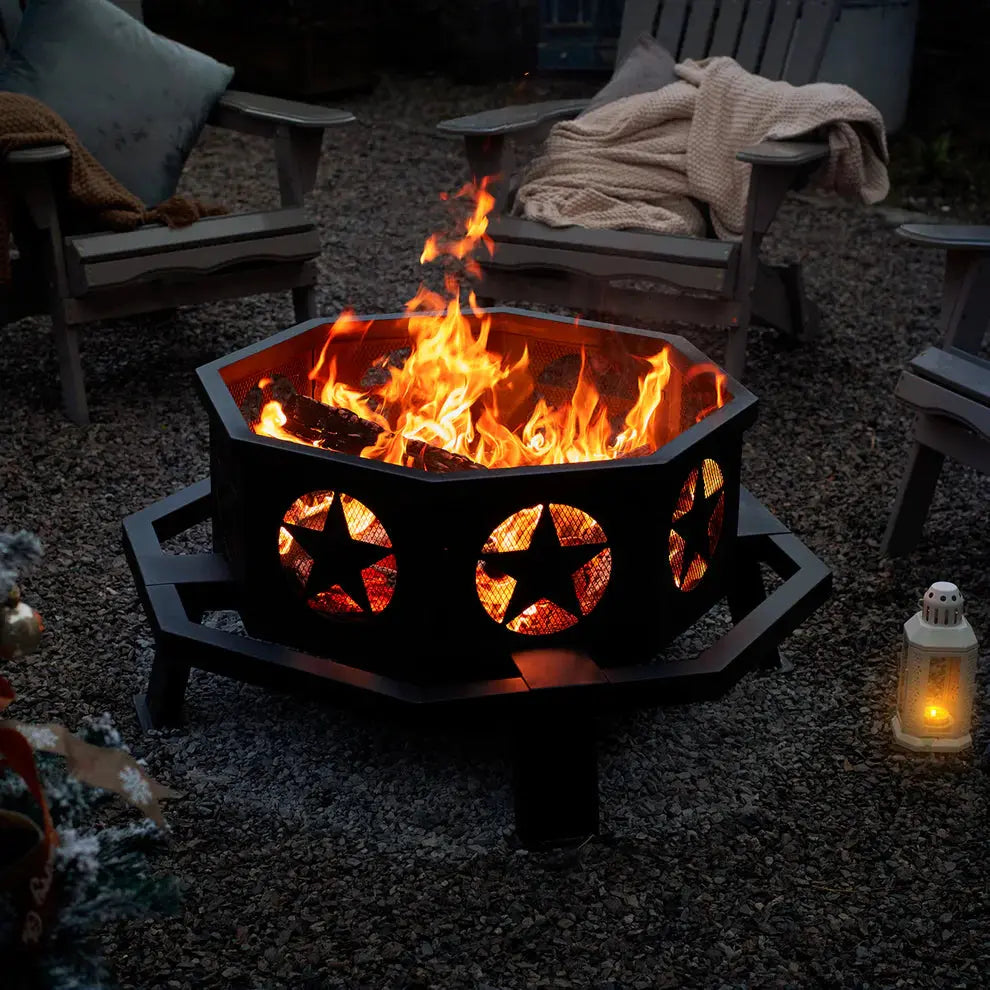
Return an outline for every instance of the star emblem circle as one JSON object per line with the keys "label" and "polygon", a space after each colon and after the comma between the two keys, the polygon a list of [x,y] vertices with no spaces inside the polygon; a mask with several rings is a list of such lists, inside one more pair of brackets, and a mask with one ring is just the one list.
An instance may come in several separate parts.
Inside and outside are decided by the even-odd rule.
{"label": "star emblem circle", "polygon": [[699,466],[692,468],[682,486],[674,509],[668,541],[669,561],[674,584],[681,591],[688,592],[697,587],[707,572],[721,535],[725,505],[724,477],[720,466],[712,459],[706,457]]}
{"label": "star emblem circle", "polygon": [[573,506],[553,502],[527,507],[512,514],[495,528],[483,546],[476,567],[476,589],[482,606],[491,618],[511,631],[527,635],[548,635],[573,626],[596,607],[606,590],[611,572],[611,551],[602,526],[587,513]]}
{"label": "star emblem circle", "polygon": [[311,609],[327,616],[351,617],[379,613],[387,607],[393,597],[397,575],[396,560],[389,535],[373,511],[353,496],[329,490],[320,490],[305,494],[294,501],[284,515],[278,534],[278,551],[283,569]]}

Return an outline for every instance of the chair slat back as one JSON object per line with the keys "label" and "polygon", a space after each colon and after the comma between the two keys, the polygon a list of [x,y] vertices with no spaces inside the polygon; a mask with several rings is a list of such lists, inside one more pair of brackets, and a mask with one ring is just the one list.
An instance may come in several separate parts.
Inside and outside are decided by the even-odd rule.
{"label": "chair slat back", "polygon": [[801,0],[777,0],[773,16],[759,65],[760,73],[769,78],[777,79],[782,78],[801,5]]}
{"label": "chair slat back", "polygon": [[795,85],[801,85],[815,81],[838,13],[838,4],[833,0],[804,0],[801,14],[792,40],[787,64],[783,78]]}
{"label": "chair slat back", "polygon": [[756,72],[758,68],[768,30],[774,10],[776,0],[750,0],[740,35],[736,56],[736,60],[748,71]]}
{"label": "chair slat back", "polygon": [[680,61],[688,58],[699,59],[714,55],[727,55],[735,58],[745,69],[772,79],[783,79],[798,85],[815,81],[833,25],[839,13],[840,0],[626,0],[616,58],[621,61],[643,33],[650,33]]}
{"label": "chair slat back", "polygon": [[747,7],[747,0],[722,0],[718,10],[716,27],[709,50],[709,54],[715,56],[732,56],[736,55],[744,15]]}
{"label": "chair slat back", "polygon": [[687,24],[681,45],[683,51],[709,51],[713,30],[718,8],[718,0],[694,0],[691,5]]}
{"label": "chair slat back", "polygon": [[659,16],[655,35],[659,43],[676,56],[679,49],[685,21],[689,10],[690,0],[664,0],[660,5]]}

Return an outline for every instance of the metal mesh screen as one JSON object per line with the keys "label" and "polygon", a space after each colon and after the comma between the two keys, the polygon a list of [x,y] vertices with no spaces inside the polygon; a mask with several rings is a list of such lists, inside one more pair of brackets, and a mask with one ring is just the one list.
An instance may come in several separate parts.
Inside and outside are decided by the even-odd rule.
{"label": "metal mesh screen", "polygon": [[669,561],[675,586],[685,592],[693,590],[701,581],[707,572],[721,535],[725,508],[724,477],[718,463],[707,457],[699,467],[692,468],[683,484],[674,510],[669,539]]}
{"label": "metal mesh screen", "polygon": [[[265,377],[275,379],[284,376],[291,381],[298,393],[311,396],[311,384],[308,380],[308,374],[313,365],[315,357],[311,348],[307,347],[296,356],[289,360],[273,366],[266,371]],[[229,385],[231,395],[239,407],[243,404],[249,390],[257,384],[260,376],[252,375],[237,380]],[[264,397],[266,402],[271,399],[271,387],[263,389]],[[253,426],[259,419],[255,418],[248,423]]]}
{"label": "metal mesh screen", "polygon": [[[511,631],[528,635],[548,635],[571,627],[596,607],[605,592],[611,572],[611,552],[601,525],[585,512],[573,506],[552,503],[527,507],[511,515],[494,530],[482,548],[483,557],[476,564],[476,587],[482,606],[491,618]],[[541,538],[537,529],[542,525],[546,535]],[[543,591],[549,591],[561,600],[548,596]]]}
{"label": "metal mesh screen", "polygon": [[[326,490],[309,493],[295,500],[285,514],[278,534],[278,548],[282,564],[305,596],[310,607],[319,612],[332,614],[363,613],[367,609],[355,597],[366,599],[368,609],[374,613],[382,611],[391,601],[396,584],[397,570],[395,555],[391,551],[392,543],[387,531],[372,510],[351,495]],[[364,592],[355,596],[353,585],[350,593],[339,583],[330,583],[328,587],[312,586],[314,558],[302,545],[298,531],[295,537],[288,527],[298,527],[315,532],[323,532],[328,523],[335,499],[339,499],[347,537],[351,541],[382,549],[380,554],[366,553],[367,566],[357,566],[351,577]],[[332,566],[334,562],[330,559],[328,573],[333,573]]]}

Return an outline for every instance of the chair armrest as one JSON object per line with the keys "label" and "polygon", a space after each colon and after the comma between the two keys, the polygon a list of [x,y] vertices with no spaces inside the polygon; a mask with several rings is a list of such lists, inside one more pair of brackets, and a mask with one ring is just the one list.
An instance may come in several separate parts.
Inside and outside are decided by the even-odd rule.
{"label": "chair armrest", "polygon": [[210,124],[253,134],[274,134],[276,128],[280,126],[323,130],[330,127],[353,122],[356,118],[348,111],[291,101],[228,89],[220,98],[209,118]]}
{"label": "chair armrest", "polygon": [[920,376],[935,382],[978,402],[990,408],[990,362],[959,348],[944,349],[932,346],[928,348],[909,362],[909,369]]}
{"label": "chair armrest", "polygon": [[68,159],[72,154],[64,144],[54,144],[12,151],[2,159],[5,163],[11,165],[22,165],[43,164]]}
{"label": "chair armrest", "polygon": [[963,250],[990,251],[990,226],[926,224],[904,224],[897,228],[898,235],[917,244],[938,247],[949,250]]}
{"label": "chair armrest", "polygon": [[547,123],[575,117],[588,105],[589,99],[553,101],[506,107],[443,121],[436,127],[441,133],[468,138],[477,137],[502,136],[536,130]]}
{"label": "chair armrest", "polygon": [[815,142],[777,141],[765,141],[758,145],[743,149],[735,155],[738,160],[756,165],[773,165],[796,166],[811,164],[826,159],[829,154],[829,148],[827,144]]}

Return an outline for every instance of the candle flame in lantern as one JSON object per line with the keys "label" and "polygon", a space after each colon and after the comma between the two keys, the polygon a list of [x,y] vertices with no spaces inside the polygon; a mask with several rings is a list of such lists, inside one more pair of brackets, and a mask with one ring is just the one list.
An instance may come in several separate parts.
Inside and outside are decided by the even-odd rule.
{"label": "candle flame in lantern", "polygon": [[953,723],[953,718],[947,709],[940,705],[929,703],[924,707],[923,722],[929,729],[938,730],[944,730],[949,728]]}
{"label": "candle flame in lantern", "polygon": [[[377,442],[361,451],[361,456],[396,464],[412,464],[404,441],[419,440],[490,468],[564,464],[606,460],[654,451],[667,440],[665,418],[661,414],[672,368],[667,345],[650,357],[628,356],[637,369],[638,393],[620,424],[614,420],[598,389],[588,356],[582,349],[580,370],[569,401],[555,404],[538,394],[527,348],[511,357],[489,350],[492,316],[480,310],[473,291],[466,302],[473,320],[462,311],[460,282],[453,274],[445,276],[445,296],[422,286],[405,307],[411,351],[401,367],[388,366],[388,381],[366,390],[342,380],[330,344],[359,336],[367,329],[347,309],[333,324],[309,378],[319,401],[351,412],[384,428]],[[460,236],[448,240],[431,233],[423,247],[422,264],[446,257],[460,262],[469,274],[481,274],[472,254],[480,247],[492,253],[494,245],[488,233],[488,216],[494,204],[489,178],[464,186],[454,197],[471,201],[473,210],[463,221]],[[706,404],[697,415],[698,421],[728,402],[725,376],[713,365],[699,365],[690,370],[690,378],[707,377],[706,383],[689,386],[703,389]],[[306,443],[284,429],[287,420],[278,401],[265,403],[259,421],[251,426],[257,433],[298,443]]]}

